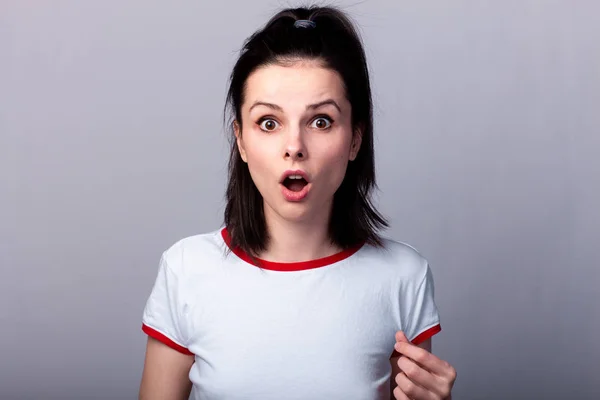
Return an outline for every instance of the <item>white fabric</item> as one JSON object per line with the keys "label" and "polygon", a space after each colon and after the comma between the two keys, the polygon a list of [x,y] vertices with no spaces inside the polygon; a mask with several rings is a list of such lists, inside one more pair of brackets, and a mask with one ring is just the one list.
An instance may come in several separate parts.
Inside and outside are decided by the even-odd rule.
{"label": "white fabric", "polygon": [[173,341],[195,355],[195,361],[189,373],[193,386],[192,398],[200,400],[341,399],[372,400],[389,399],[391,366],[389,361],[395,341],[395,332],[402,329],[411,341],[423,332],[435,330],[439,323],[431,271],[426,260],[410,246],[386,239],[383,249],[365,245],[350,256],[335,263],[311,269],[295,271],[277,271],[257,268],[230,252],[220,231],[184,238],[163,253],[156,281],[143,313],[143,325]]}

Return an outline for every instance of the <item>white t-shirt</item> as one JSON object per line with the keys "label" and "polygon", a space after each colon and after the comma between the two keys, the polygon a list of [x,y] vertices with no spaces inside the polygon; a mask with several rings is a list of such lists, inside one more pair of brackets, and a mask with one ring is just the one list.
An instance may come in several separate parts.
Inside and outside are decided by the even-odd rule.
{"label": "white t-shirt", "polygon": [[342,399],[371,400],[389,399],[391,367],[389,360],[394,351],[395,332],[402,329],[409,339],[417,344],[440,332],[439,314],[435,304],[432,274],[426,259],[410,246],[386,239],[384,249],[365,245],[323,259],[294,263],[260,262],[260,269],[239,249],[228,252],[229,237],[225,228],[215,232],[184,238],[163,253],[157,278],[143,313],[142,331],[179,351],[196,357],[188,376],[193,384],[192,398],[200,400]]}

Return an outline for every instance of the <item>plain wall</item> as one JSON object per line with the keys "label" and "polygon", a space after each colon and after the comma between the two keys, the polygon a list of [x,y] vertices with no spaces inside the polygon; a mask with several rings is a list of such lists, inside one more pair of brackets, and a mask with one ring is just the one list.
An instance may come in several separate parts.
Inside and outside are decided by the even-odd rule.
{"label": "plain wall", "polygon": [[[432,263],[443,330],[434,340],[434,352],[458,368],[454,399],[600,399],[600,348],[597,337],[600,327],[600,107],[600,1],[417,1],[369,0],[338,3],[360,23],[371,67],[375,104],[376,152],[379,188],[377,203],[393,224],[387,235],[417,247]],[[227,78],[242,42],[281,6],[297,3],[268,1],[33,1],[1,0],[0,13],[0,399],[134,399],[137,395],[146,338],[141,331],[141,313],[155,278],[161,252],[181,237],[217,229],[222,223],[227,141],[221,125]]]}

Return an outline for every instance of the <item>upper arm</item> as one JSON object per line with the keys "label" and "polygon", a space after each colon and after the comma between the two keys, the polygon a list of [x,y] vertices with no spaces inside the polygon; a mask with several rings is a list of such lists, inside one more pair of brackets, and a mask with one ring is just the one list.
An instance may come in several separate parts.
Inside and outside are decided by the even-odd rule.
{"label": "upper arm", "polygon": [[168,253],[163,253],[154,285],[145,306],[142,319],[142,330],[148,335],[144,365],[140,386],[139,395],[140,400],[188,399],[192,386],[188,376],[194,361],[194,355],[186,347],[188,339],[187,324],[187,317],[183,311],[186,304],[186,298],[181,282],[186,280],[181,275],[181,265],[175,256],[170,257],[173,261],[170,265],[167,261]]}
{"label": "upper arm", "polygon": [[151,337],[148,337],[145,359],[139,395],[139,400],[185,399],[189,398],[192,385],[188,377],[190,369],[194,362],[194,356],[190,355],[184,354],[174,349]]}
{"label": "upper arm", "polygon": [[[400,357],[395,351],[393,358],[392,356],[390,359],[392,371],[390,382],[392,392],[397,385],[395,379],[395,378],[401,371],[398,365],[398,361]],[[429,338],[424,341],[417,345],[417,346],[422,348],[430,352],[432,351],[432,340],[433,339]],[[393,400],[393,393],[391,397]]]}

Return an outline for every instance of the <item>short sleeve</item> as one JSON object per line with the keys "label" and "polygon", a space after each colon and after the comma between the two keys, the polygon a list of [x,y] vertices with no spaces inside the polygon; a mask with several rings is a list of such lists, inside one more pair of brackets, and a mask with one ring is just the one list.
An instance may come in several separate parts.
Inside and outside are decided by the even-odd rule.
{"label": "short sleeve", "polygon": [[161,258],[157,277],[143,312],[142,325],[142,330],[149,336],[186,355],[193,355],[187,348],[184,330],[182,327],[183,320],[182,315],[182,303],[179,279],[172,269],[168,266],[164,253]]}
{"label": "short sleeve", "polygon": [[434,296],[434,284],[433,275],[428,263],[424,261],[425,265],[424,272],[421,279],[409,290],[409,302],[410,306],[404,326],[405,326],[404,332],[406,336],[412,343],[417,345],[425,341],[441,331],[440,319]]}

